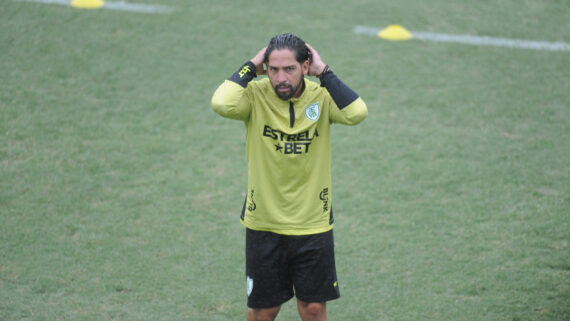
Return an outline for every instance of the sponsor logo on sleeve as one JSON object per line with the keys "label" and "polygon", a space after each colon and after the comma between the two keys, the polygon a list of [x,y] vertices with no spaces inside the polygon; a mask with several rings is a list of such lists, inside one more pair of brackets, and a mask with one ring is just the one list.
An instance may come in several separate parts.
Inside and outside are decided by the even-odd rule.
{"label": "sponsor logo on sleeve", "polygon": [[249,65],[245,65],[239,72],[240,79],[241,78],[242,78],[250,72],[251,72],[251,69]]}

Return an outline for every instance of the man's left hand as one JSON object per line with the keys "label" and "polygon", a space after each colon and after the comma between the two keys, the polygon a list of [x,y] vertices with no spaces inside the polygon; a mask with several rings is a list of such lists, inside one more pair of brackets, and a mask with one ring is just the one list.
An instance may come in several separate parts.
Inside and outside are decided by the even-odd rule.
{"label": "man's left hand", "polygon": [[311,54],[311,63],[309,67],[308,75],[311,76],[317,76],[321,74],[324,70],[326,66],[326,65],[322,60],[320,56],[316,50],[311,46],[311,45],[307,44],[306,45],[309,50]]}

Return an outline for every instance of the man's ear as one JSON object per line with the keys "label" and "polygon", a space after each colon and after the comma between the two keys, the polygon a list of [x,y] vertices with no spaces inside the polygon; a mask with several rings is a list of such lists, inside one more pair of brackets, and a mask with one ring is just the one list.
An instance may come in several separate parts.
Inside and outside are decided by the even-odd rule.
{"label": "man's ear", "polygon": [[310,60],[306,60],[302,65],[303,74],[306,75],[308,75],[309,70],[310,66]]}

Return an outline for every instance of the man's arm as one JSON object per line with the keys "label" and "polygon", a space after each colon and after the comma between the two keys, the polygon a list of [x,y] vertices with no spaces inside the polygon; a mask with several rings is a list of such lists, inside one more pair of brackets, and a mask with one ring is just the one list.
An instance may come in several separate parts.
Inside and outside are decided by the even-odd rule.
{"label": "man's arm", "polygon": [[217,113],[224,117],[241,120],[246,120],[249,116],[251,109],[250,103],[245,95],[245,89],[250,81],[257,76],[256,70],[261,70],[263,74],[263,56],[265,51],[265,47],[252,59],[244,64],[242,67],[220,85],[214,93],[211,102],[212,109]]}
{"label": "man's arm", "polygon": [[318,77],[321,82],[321,86],[326,88],[339,110],[331,110],[331,121],[349,125],[356,125],[365,119],[368,113],[366,105],[359,95],[341,81],[323,61],[318,53],[314,48],[307,44],[311,54],[311,64],[308,75]]}

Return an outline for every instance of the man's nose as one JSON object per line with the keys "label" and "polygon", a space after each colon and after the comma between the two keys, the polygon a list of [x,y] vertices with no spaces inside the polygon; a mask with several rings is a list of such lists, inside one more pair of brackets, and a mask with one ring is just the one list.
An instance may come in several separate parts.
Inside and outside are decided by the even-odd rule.
{"label": "man's nose", "polygon": [[287,80],[286,73],[285,71],[281,70],[279,70],[277,76],[277,80],[279,83],[284,82]]}

